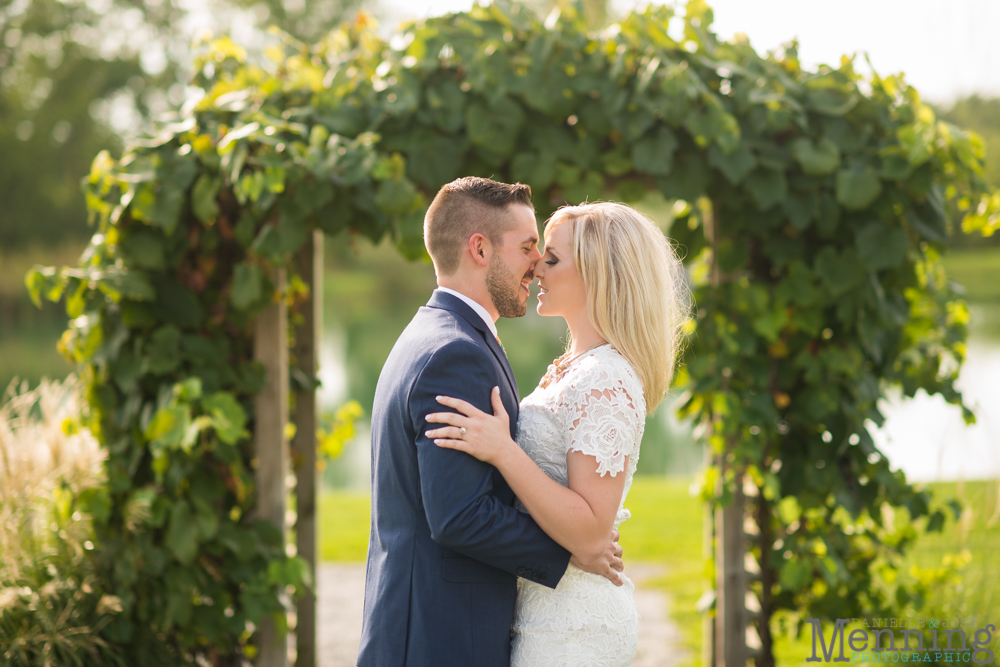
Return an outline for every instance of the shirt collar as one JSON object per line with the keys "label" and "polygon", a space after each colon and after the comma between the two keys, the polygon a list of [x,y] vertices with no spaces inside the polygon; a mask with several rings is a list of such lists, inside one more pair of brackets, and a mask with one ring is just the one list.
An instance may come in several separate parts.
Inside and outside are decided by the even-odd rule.
{"label": "shirt collar", "polygon": [[486,309],[481,305],[467,296],[461,293],[446,287],[439,286],[437,289],[457,297],[473,309],[484,321],[494,336],[498,338],[498,332],[494,321]]}

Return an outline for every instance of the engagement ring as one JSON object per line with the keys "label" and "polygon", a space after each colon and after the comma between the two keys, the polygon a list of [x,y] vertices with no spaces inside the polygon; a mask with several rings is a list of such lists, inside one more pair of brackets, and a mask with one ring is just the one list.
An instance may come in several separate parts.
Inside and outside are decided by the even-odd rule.
{"label": "engagement ring", "polygon": [[463,438],[466,432],[466,427],[460,427],[460,437]]}

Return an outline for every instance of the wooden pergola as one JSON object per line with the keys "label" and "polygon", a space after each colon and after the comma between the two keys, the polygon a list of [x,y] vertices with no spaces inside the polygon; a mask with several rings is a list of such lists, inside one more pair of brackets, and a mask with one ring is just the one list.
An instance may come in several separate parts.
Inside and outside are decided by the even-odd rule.
{"label": "wooden pergola", "polygon": [[[288,347],[288,313],[283,299],[279,298],[258,317],[255,324],[254,358],[265,367],[267,383],[255,401],[256,426],[254,431],[257,462],[258,515],[284,529],[282,533],[282,547],[290,527],[295,529],[295,552],[307,562],[314,582],[317,574],[317,544],[316,497],[318,478],[316,462],[317,444],[316,433],[318,413],[315,382],[294,392],[294,409],[289,415],[290,393]],[[310,378],[317,377],[322,306],[323,231],[316,230],[295,258],[295,268],[310,290],[302,309],[303,320],[294,332],[296,365]],[[317,600],[313,591],[307,591],[297,603],[295,628],[296,656],[295,664],[299,667],[316,667]],[[289,663],[289,639],[280,637],[272,620],[261,623],[257,664],[263,667],[286,667]],[[294,523],[289,526],[288,499],[290,474],[294,474],[296,508]],[[273,278],[279,295],[283,295],[286,282],[285,270],[278,270]],[[291,422],[296,428],[289,448],[286,442],[286,425]]]}
{"label": "wooden pergola", "polygon": [[[266,368],[266,385],[255,401],[255,444],[257,461],[258,515],[284,528],[281,538],[287,539],[288,530],[295,529],[295,552],[308,563],[314,583],[317,575],[317,421],[318,417],[316,383],[298,389],[290,396],[288,345],[288,313],[283,299],[279,298],[260,314],[255,324],[254,358]],[[748,582],[760,574],[745,569],[746,537],[743,524],[748,516],[742,484],[738,485],[733,504],[708,511],[705,522],[705,556],[715,555],[717,578],[714,594],[714,614],[705,613],[703,628],[703,664],[715,667],[745,667],[748,658],[758,655],[759,647],[746,645],[747,623],[756,610],[746,608]],[[294,332],[296,366],[309,378],[317,378],[322,311],[323,232],[317,229],[295,258],[295,269],[310,290],[302,308],[302,320]],[[317,666],[317,597],[309,590],[297,601],[294,627],[296,667]],[[261,667],[289,667],[289,637],[281,638],[272,620],[261,624],[257,664]],[[290,474],[294,474],[295,518],[290,523],[287,500],[291,485]],[[287,280],[282,269],[272,276],[279,294],[283,294]],[[714,455],[707,449],[706,466],[714,463],[724,465],[725,456]],[[286,442],[286,427],[290,421],[296,429],[289,448]]]}

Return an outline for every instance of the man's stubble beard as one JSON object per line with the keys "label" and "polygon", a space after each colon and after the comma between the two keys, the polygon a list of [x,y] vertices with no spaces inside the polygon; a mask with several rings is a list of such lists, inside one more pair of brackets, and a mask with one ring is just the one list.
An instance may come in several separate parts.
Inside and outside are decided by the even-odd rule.
{"label": "man's stubble beard", "polygon": [[[493,255],[486,276],[486,286],[500,317],[509,318],[517,318],[525,315],[528,303],[519,301],[519,293],[521,286],[521,279],[513,276],[497,255]],[[528,278],[533,277],[533,271],[529,270],[523,277]]]}

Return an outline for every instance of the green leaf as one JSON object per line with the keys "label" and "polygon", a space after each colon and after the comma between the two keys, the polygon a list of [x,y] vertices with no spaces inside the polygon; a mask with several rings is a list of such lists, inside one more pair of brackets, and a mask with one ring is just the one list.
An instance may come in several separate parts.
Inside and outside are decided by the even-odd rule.
{"label": "green leaf", "polygon": [[812,221],[818,216],[819,210],[819,199],[815,192],[797,192],[793,191],[786,198],[783,203],[784,209],[793,225],[797,230],[802,231],[806,229]]}
{"label": "green leaf", "polygon": [[945,243],[948,239],[946,221],[938,216],[931,213],[927,215],[923,215],[924,212],[909,211],[906,216],[907,220],[914,229],[924,238],[928,240],[940,243]]}
{"label": "green leaf", "polygon": [[199,541],[205,541],[210,540],[216,536],[220,524],[218,510],[210,503],[198,497],[192,499],[195,509],[195,527]]}
{"label": "green leaf", "polygon": [[253,534],[227,521],[224,521],[220,523],[217,533],[218,540],[225,548],[229,550],[237,562],[243,562],[249,560],[256,555],[256,546]]}
{"label": "green leaf", "polygon": [[230,296],[231,302],[236,309],[245,310],[262,298],[263,287],[261,270],[258,266],[253,264],[242,263],[235,266]]}
{"label": "green leaf", "polygon": [[[140,359],[133,346],[127,346],[122,349],[117,357],[110,365],[110,370],[112,378],[122,392],[130,392],[132,388],[133,383],[138,379],[141,372],[141,366]],[[135,343],[140,342],[136,339]]]}
{"label": "green leaf", "polygon": [[409,180],[403,178],[382,181],[379,185],[373,202],[383,211],[389,215],[400,215],[411,211],[417,202],[417,189]]}
{"label": "green leaf", "polygon": [[853,109],[861,99],[859,95],[853,92],[847,93],[831,88],[811,89],[807,95],[807,105],[814,110],[825,115],[836,116],[843,116]]}
{"label": "green leaf", "polygon": [[792,558],[784,561],[779,572],[779,581],[783,590],[792,591],[800,588],[808,583],[812,574],[810,565],[801,558]]}
{"label": "green leaf", "polygon": [[578,166],[562,163],[557,163],[556,168],[555,182],[559,185],[564,187],[568,187],[572,186],[578,182],[580,177],[581,171]]}
{"label": "green leaf", "polygon": [[802,256],[804,249],[804,241],[800,238],[793,238],[785,234],[778,233],[768,236],[764,241],[763,247],[764,251],[772,260],[777,267],[783,267],[796,258]]}
{"label": "green leaf", "polygon": [[131,272],[113,267],[95,275],[97,287],[104,293],[116,300],[129,299],[140,301],[147,301],[152,300],[156,297],[156,293],[147,275],[137,271]]}
{"label": "green leaf", "polygon": [[750,195],[758,209],[762,211],[769,209],[784,200],[787,195],[787,182],[783,173],[767,169],[757,169],[746,180],[744,187]]}
{"label": "green leaf", "polygon": [[724,154],[718,146],[713,146],[708,150],[709,164],[721,172],[730,183],[737,185],[751,172],[758,162],[747,146],[741,144],[735,151],[728,155]]}
{"label": "green leaf", "polygon": [[397,242],[397,248],[404,257],[409,260],[423,260],[429,263],[430,259],[425,247],[423,237],[423,224],[426,211],[426,205],[417,210],[407,213],[397,218],[397,229],[399,233],[399,238]]}
{"label": "green leaf", "polygon": [[861,210],[866,208],[876,200],[881,193],[882,189],[877,172],[873,168],[867,167],[859,168],[842,169],[837,173],[836,182],[836,194],[837,200],[846,210]]}
{"label": "green leaf", "polygon": [[913,167],[908,159],[905,155],[897,154],[887,154],[883,153],[880,174],[881,177],[888,180],[901,181],[908,179],[913,174]]}
{"label": "green leaf", "polygon": [[716,104],[709,104],[703,109],[691,109],[684,121],[684,125],[688,130],[697,145],[704,148],[715,142],[722,153],[728,155],[735,151],[739,145],[740,133],[739,124],[733,116]]}
{"label": "green leaf", "polygon": [[166,545],[180,563],[187,565],[193,562],[198,550],[198,532],[190,506],[183,500],[177,500],[171,510],[166,535]]}
{"label": "green leaf", "polygon": [[899,228],[880,221],[874,221],[864,226],[858,233],[855,240],[861,262],[866,268],[873,271],[890,268],[898,267],[905,261],[907,246],[907,240],[904,232]]}
{"label": "green leaf", "polygon": [[200,326],[202,319],[202,306],[198,298],[189,288],[182,284],[172,275],[153,274],[153,279],[156,292],[156,313],[161,320],[186,329],[195,329]]}
{"label": "green leaf", "polygon": [[138,267],[153,270],[161,270],[165,268],[165,255],[164,238],[151,230],[141,228],[141,227],[124,235],[119,245],[126,261]]}
{"label": "green leaf", "polygon": [[227,133],[218,144],[217,150],[221,153],[226,151],[232,143],[249,137],[262,128],[259,122],[251,122],[234,129]]}
{"label": "green leaf", "polygon": [[402,179],[406,172],[406,159],[399,153],[394,153],[390,156],[384,156],[379,158],[371,170],[371,176],[376,180],[381,181]]}
{"label": "green leaf", "polygon": [[517,182],[529,184],[535,191],[542,191],[552,184],[555,177],[557,160],[555,155],[550,153],[519,153],[512,158],[510,170],[511,178]]}
{"label": "green leaf", "polygon": [[219,179],[207,174],[203,174],[198,178],[192,191],[191,200],[193,214],[202,222],[207,223],[214,220],[219,211],[219,207],[216,198],[220,185]]}
{"label": "green leaf", "polygon": [[625,141],[631,142],[639,139],[654,123],[655,119],[650,110],[645,106],[637,106],[636,108],[624,111],[620,115],[616,115],[613,119],[614,124],[621,134]]}
{"label": "green leaf", "polygon": [[248,171],[240,177],[234,189],[238,202],[242,205],[249,203],[257,202],[264,188],[264,176],[262,172],[258,171]]}
{"label": "green leaf", "polygon": [[434,86],[428,86],[425,91],[428,104],[432,111],[431,115],[436,126],[448,133],[454,133],[461,129],[463,122],[463,113],[467,95],[462,93],[458,83],[451,79],[447,79]]}
{"label": "green leaf", "polygon": [[180,360],[179,345],[181,335],[179,330],[174,325],[165,325],[153,331],[144,347],[144,372],[162,375],[168,374],[177,368]]}
{"label": "green leaf", "polygon": [[157,411],[143,435],[152,444],[169,449],[175,449],[180,448],[187,434],[187,430],[191,423],[190,405],[177,405],[175,406],[166,406]]}
{"label": "green leaf", "polygon": [[490,105],[477,101],[470,104],[466,110],[465,118],[468,135],[471,143],[481,146],[494,153],[505,156],[510,154],[514,150],[519,132],[524,122],[525,115],[521,105],[506,97],[502,97]]}
{"label": "green leaf", "polygon": [[823,238],[832,238],[840,222],[841,210],[832,194],[825,192],[821,192],[819,199],[819,207],[816,225],[820,232]]}
{"label": "green leaf", "polygon": [[464,137],[445,136],[435,133],[420,133],[410,142],[410,151],[407,157],[407,176],[412,180],[434,188],[453,180],[459,175],[462,157],[467,148],[468,142]]}
{"label": "green leaf", "polygon": [[25,283],[34,304],[40,308],[42,298],[53,302],[58,301],[62,294],[65,284],[64,279],[59,275],[54,267],[43,267],[36,265],[25,275]]}
{"label": "green leaf", "polygon": [[170,183],[162,182],[149,210],[149,223],[161,228],[168,235],[172,234],[180,221],[181,211],[184,205],[184,190]]}
{"label": "green leaf", "polygon": [[719,243],[718,250],[718,260],[720,269],[726,273],[731,273],[743,269],[749,257],[749,252],[746,243],[736,242],[731,238],[725,238]]}
{"label": "green leaf", "polygon": [[641,201],[646,196],[647,190],[647,185],[643,181],[632,179],[628,179],[618,183],[617,191],[617,195],[620,200],[629,203]]}
{"label": "green leaf", "polygon": [[770,342],[775,342],[788,321],[787,309],[782,304],[774,304],[770,310],[754,319],[753,324],[753,330]]}
{"label": "green leaf", "polygon": [[840,155],[838,147],[830,140],[822,137],[816,145],[807,137],[798,137],[790,143],[790,150],[793,156],[799,163],[806,174],[819,176],[833,173],[840,164]]}
{"label": "green leaf", "polygon": [[839,254],[835,248],[827,245],[817,254],[815,262],[815,270],[834,298],[838,297],[861,283],[864,273],[858,254],[854,248],[847,247]]}
{"label": "green leaf", "polygon": [[600,173],[592,171],[588,171],[578,183],[565,188],[564,195],[567,202],[575,204],[587,201],[594,201],[599,199],[604,187],[604,178]]}
{"label": "green leaf", "polygon": [[196,377],[189,377],[174,386],[174,393],[178,400],[188,402],[195,400],[201,397],[202,393],[202,382],[200,378]]}
{"label": "green leaf", "polygon": [[603,154],[600,159],[605,173],[613,177],[620,176],[628,173],[633,170],[633,162],[623,150],[616,149]]}
{"label": "green leaf", "polygon": [[667,126],[660,126],[652,135],[639,140],[631,149],[631,161],[638,172],[654,175],[664,175],[670,173],[673,154],[678,145],[677,139],[672,131]]}
{"label": "green leaf", "polygon": [[212,420],[211,424],[220,440],[227,444],[236,444],[240,439],[248,436],[245,427],[247,416],[242,406],[230,392],[221,391],[207,396],[202,402],[202,407],[210,416]]}
{"label": "green leaf", "polygon": [[680,199],[687,201],[695,201],[706,192],[711,177],[711,173],[705,158],[703,152],[689,150],[677,154],[674,160],[674,167],[668,175],[656,181],[658,187],[665,198],[669,200]]}
{"label": "green leaf", "polygon": [[928,519],[925,529],[926,533],[942,532],[945,524],[945,515],[941,510],[937,510],[932,513]]}

